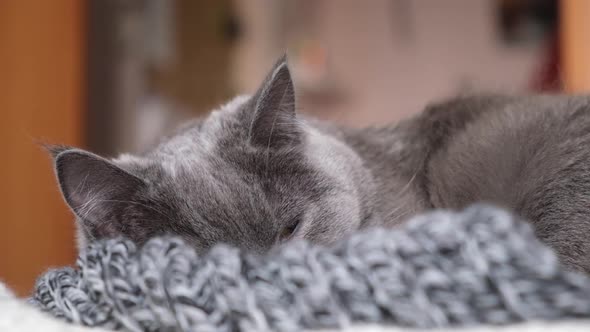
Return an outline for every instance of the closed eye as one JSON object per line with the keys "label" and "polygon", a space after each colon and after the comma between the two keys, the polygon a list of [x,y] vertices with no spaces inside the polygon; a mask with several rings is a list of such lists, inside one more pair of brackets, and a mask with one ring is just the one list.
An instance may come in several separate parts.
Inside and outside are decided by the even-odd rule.
{"label": "closed eye", "polygon": [[296,218],[286,226],[282,229],[279,235],[279,241],[285,241],[290,239],[297,230],[300,224],[300,217]]}

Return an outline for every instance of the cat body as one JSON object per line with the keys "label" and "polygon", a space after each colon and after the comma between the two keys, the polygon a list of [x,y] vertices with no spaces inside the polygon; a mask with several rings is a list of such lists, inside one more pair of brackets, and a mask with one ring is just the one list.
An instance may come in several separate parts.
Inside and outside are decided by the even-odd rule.
{"label": "cat body", "polygon": [[382,216],[382,225],[393,226],[403,221],[410,215],[433,208],[460,209],[477,202],[485,202],[506,208],[531,222],[538,237],[557,251],[562,262],[575,269],[590,272],[590,192],[590,98],[583,96],[534,96],[522,97],[486,96],[461,98],[428,107],[423,113],[394,127],[386,127],[344,131],[344,139],[361,157],[376,179],[376,209]]}
{"label": "cat body", "polygon": [[487,202],[508,208],[531,222],[538,236],[555,249],[564,263],[573,268],[590,272],[590,246],[585,239],[590,232],[590,144],[590,98],[557,96],[517,97],[494,96],[461,98],[431,106],[422,113],[395,126],[360,129],[343,128],[296,114],[294,89],[285,59],[277,63],[259,90],[252,96],[238,97],[204,119],[189,123],[152,150],[140,155],[125,155],[109,160],[76,148],[53,148],[57,175],[64,198],[77,216],[81,245],[98,238],[123,235],[141,244],[152,236],[170,234],[181,236],[200,251],[220,242],[227,242],[248,250],[263,252],[285,241],[301,238],[328,245],[360,229],[375,226],[395,227],[414,214],[436,208],[461,208],[476,202]]}

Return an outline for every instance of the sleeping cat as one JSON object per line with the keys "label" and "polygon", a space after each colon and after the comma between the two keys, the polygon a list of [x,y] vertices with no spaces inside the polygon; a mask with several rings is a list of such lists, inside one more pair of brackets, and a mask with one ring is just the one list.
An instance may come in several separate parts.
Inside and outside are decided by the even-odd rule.
{"label": "sleeping cat", "polygon": [[414,214],[434,208],[460,208],[475,202],[487,202],[505,207],[531,221],[538,236],[557,251],[563,263],[572,268],[590,273],[590,98],[557,96],[515,97],[498,96],[461,98],[429,107],[421,114],[395,126],[363,129],[343,128],[296,115],[294,90],[286,60],[282,59],[274,67],[255,95],[238,97],[205,118],[189,124],[143,155],[125,155],[109,160],[77,148],[57,147],[52,149],[58,179],[64,198],[77,217],[80,245],[99,238],[123,235],[141,244],[150,237],[162,234],[177,234],[201,251],[221,241],[261,253],[289,239],[304,238],[317,243],[329,244],[359,229],[377,225],[394,227]]}

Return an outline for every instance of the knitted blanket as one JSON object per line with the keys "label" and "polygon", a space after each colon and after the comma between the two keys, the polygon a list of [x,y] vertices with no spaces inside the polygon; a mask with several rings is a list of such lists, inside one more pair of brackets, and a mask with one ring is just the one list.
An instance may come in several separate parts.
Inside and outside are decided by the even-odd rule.
{"label": "knitted blanket", "polygon": [[201,257],[177,238],[155,238],[140,249],[125,239],[111,239],[91,245],[78,260],[78,269],[65,268],[49,271],[39,279],[30,302],[54,316],[79,324],[134,331],[298,331],[303,329],[340,328],[359,323],[416,327],[447,327],[483,324],[505,324],[533,320],[558,320],[590,317],[590,278],[561,268],[553,252],[538,241],[529,226],[504,211],[486,206],[474,206],[462,212],[439,211],[419,216],[397,230],[373,229],[355,235],[332,247],[326,248],[302,242],[292,242],[264,256],[254,256],[221,244]]}
{"label": "knitted blanket", "polygon": [[[13,332],[108,332],[112,330],[107,330],[70,324],[63,320],[49,316],[48,314],[40,312],[33,307],[25,304],[22,300],[15,297],[3,288],[2,282],[0,282],[0,331]],[[538,321],[519,324],[501,326],[501,327],[489,325],[459,330],[461,332],[560,332],[564,331],[573,332],[587,332],[590,327],[590,321],[577,320],[550,323]],[[356,325],[338,332],[406,332],[407,330],[402,327],[398,327],[381,325]],[[437,332],[457,332],[458,329],[452,328],[446,329],[438,329]],[[431,330],[419,329],[412,329],[413,332],[431,332]],[[321,332],[335,332],[335,330],[321,330]]]}

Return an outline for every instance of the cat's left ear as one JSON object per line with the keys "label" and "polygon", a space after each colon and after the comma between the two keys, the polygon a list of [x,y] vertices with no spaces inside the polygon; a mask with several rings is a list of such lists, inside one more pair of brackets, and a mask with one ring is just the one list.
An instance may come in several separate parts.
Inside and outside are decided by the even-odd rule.
{"label": "cat's left ear", "polygon": [[253,98],[255,110],[254,117],[250,129],[250,141],[253,145],[272,148],[279,148],[299,143],[301,139],[301,129],[298,124],[296,117],[295,97],[293,84],[287,61],[287,57],[284,56],[276,62],[271,71]]}

